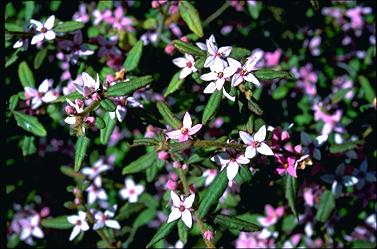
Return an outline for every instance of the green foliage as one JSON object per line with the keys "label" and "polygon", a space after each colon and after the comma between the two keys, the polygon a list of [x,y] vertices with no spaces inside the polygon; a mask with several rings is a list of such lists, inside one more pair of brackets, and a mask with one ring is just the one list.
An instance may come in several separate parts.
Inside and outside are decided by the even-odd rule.
{"label": "green foliage", "polygon": [[161,225],[157,232],[151,240],[147,245],[146,248],[149,248],[155,244],[159,241],[163,239],[168,236],[173,229],[176,225],[178,221],[179,220],[176,220],[169,223],[163,223],[163,225]]}
{"label": "green foliage", "polygon": [[90,139],[89,138],[85,136],[80,136],[82,137],[78,137],[77,140],[75,148],[75,156],[74,169],[76,172],[80,170],[81,166],[86,154],[90,141]]}
{"label": "green foliage", "polygon": [[14,111],[13,113],[16,120],[18,126],[29,132],[33,133],[34,135],[43,137],[47,135],[47,133],[44,127],[38,120],[36,117],[24,114],[20,112]]}
{"label": "green foliage", "polygon": [[214,217],[214,222],[222,226],[226,227],[230,229],[235,229],[240,231],[249,232],[255,232],[261,230],[262,228],[257,225],[247,221],[240,219],[240,218],[222,215],[216,215],[215,219]]}
{"label": "green foliage", "polygon": [[136,69],[138,65],[142,55],[143,49],[143,40],[142,42],[141,40],[137,42],[129,52],[123,66],[127,71],[132,71]]}
{"label": "green foliage", "polygon": [[84,27],[84,23],[77,21],[65,21],[67,22],[63,22],[57,25],[56,26],[54,29],[56,32],[70,32],[82,29]]}
{"label": "green foliage", "polygon": [[175,129],[178,129],[181,125],[181,121],[178,120],[167,105],[166,103],[162,102],[158,102],[157,105],[157,107],[160,113],[163,118],[164,122],[169,125]]}
{"label": "green foliage", "polygon": [[318,220],[320,222],[326,222],[330,216],[332,212],[335,207],[335,198],[331,191],[327,190],[321,195],[320,199],[320,203],[316,216],[316,220]]}
{"label": "green foliage", "polygon": [[68,222],[67,218],[68,216],[63,215],[65,216],[60,216],[52,218],[44,219],[41,221],[41,225],[46,228],[59,229],[72,229],[72,228],[74,225]]}
{"label": "green foliage", "polygon": [[149,167],[153,167],[155,165],[153,165],[157,158],[156,152],[152,151],[142,156],[135,160],[131,163],[125,166],[122,171],[122,174],[130,174],[137,173],[146,169]]}
{"label": "green foliage", "polygon": [[208,123],[216,114],[220,105],[222,97],[222,91],[218,91],[216,90],[210,97],[206,106],[203,113],[202,120],[202,124],[204,125]]}
{"label": "green foliage", "polygon": [[179,76],[181,71],[178,71],[172,78],[164,94],[165,97],[178,90],[181,86],[184,81],[184,79],[180,79]]}
{"label": "green foliage", "polygon": [[128,80],[130,81],[117,83],[109,88],[106,93],[105,95],[109,97],[123,96],[127,96],[132,94],[135,91],[141,88],[146,86],[153,81],[153,77],[149,75],[147,76],[140,77],[133,79]]}
{"label": "green foliage", "polygon": [[182,18],[186,23],[192,32],[193,31],[197,36],[202,37],[203,35],[203,29],[201,25],[201,21],[198,12],[193,5],[192,5],[187,1],[182,1],[180,2],[179,3],[179,12]]}
{"label": "green foliage", "polygon": [[18,69],[18,75],[21,83],[23,87],[35,87],[35,80],[32,72],[27,63],[27,62],[24,61],[20,63]]}

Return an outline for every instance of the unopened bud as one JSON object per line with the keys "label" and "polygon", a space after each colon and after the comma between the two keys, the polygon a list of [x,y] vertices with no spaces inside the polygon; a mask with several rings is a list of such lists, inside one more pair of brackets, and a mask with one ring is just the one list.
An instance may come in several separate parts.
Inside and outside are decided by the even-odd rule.
{"label": "unopened bud", "polygon": [[86,117],[84,118],[84,122],[90,127],[93,127],[95,124],[95,117],[91,116]]}
{"label": "unopened bud", "polygon": [[164,48],[166,54],[171,55],[174,53],[175,49],[174,45],[172,44],[168,44],[167,46],[166,44],[165,50]]}
{"label": "unopened bud", "polygon": [[212,231],[208,230],[204,232],[203,236],[206,240],[211,241],[214,237],[214,233]]}
{"label": "unopened bud", "polygon": [[75,198],[74,200],[74,204],[79,205],[81,204],[81,202],[79,198]]}
{"label": "unopened bud", "polygon": [[162,160],[166,160],[167,159],[169,155],[168,152],[164,151],[160,151],[158,154],[158,159]]}
{"label": "unopened bud", "polygon": [[187,170],[188,168],[188,164],[184,163],[182,166],[183,171],[184,170]]}
{"label": "unopened bud", "polygon": [[188,37],[184,36],[179,39],[184,42],[189,42],[189,41]]}
{"label": "unopened bud", "polygon": [[173,163],[173,167],[176,168],[181,168],[181,165],[178,161],[174,161]]}
{"label": "unopened bud", "polygon": [[43,207],[45,208],[42,208],[40,212],[40,215],[43,219],[43,217],[47,217],[49,215],[50,211],[51,210],[47,207]]}
{"label": "unopened bud", "polygon": [[101,99],[101,95],[99,93],[95,92],[92,96],[93,97],[91,97],[93,101],[100,101]]}
{"label": "unopened bud", "polygon": [[76,110],[71,106],[69,105],[64,108],[64,109],[67,114],[72,115],[76,113]]}
{"label": "unopened bud", "polygon": [[166,188],[170,190],[175,190],[177,187],[177,182],[173,181],[174,180],[169,179],[166,185]]}
{"label": "unopened bud", "polygon": [[85,105],[84,104],[83,100],[79,99],[77,99],[76,98],[75,103],[79,108],[81,108]]}

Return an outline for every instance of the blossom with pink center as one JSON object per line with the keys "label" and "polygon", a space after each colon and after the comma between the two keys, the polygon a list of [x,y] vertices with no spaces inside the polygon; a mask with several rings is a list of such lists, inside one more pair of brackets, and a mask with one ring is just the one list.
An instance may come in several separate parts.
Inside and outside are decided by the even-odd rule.
{"label": "blossom with pink center", "polygon": [[170,194],[172,201],[173,204],[168,218],[167,223],[169,223],[178,219],[182,219],[182,220],[188,228],[192,228],[192,219],[191,208],[195,199],[195,194],[192,194],[185,198],[184,196],[179,196],[173,191],[171,191]]}
{"label": "blossom with pink center", "polygon": [[270,205],[268,203],[265,207],[265,211],[266,217],[260,217],[259,216],[258,221],[262,226],[267,227],[268,227],[275,224],[278,220],[279,218],[283,216],[284,212],[284,208],[283,207],[279,207],[275,209]]}
{"label": "blossom with pink center", "polygon": [[40,222],[40,218],[39,214],[34,214],[36,215],[31,216],[26,219],[19,220],[22,226],[22,230],[20,235],[20,239],[22,240],[26,240],[29,238],[33,237],[40,238],[40,239],[44,237],[44,234],[40,227],[39,228]]}
{"label": "blossom with pink center", "polygon": [[86,56],[94,54],[94,51],[89,48],[86,44],[83,44],[82,36],[82,32],[81,31],[77,31],[73,37],[73,41],[69,40],[64,40],[59,42],[58,45],[61,48],[72,53],[68,55],[69,60],[73,62],[72,63],[76,64],[78,60],[78,58],[82,56]]}
{"label": "blossom with pink center", "polygon": [[209,54],[204,64],[204,67],[213,69],[217,69],[222,67],[226,67],[227,65],[226,61],[224,59],[228,57],[230,55],[232,48],[231,46],[226,46],[218,48],[214,40],[207,39],[206,42],[206,46],[208,54]]}
{"label": "blossom with pink center", "polygon": [[357,30],[362,29],[362,28],[364,24],[363,17],[362,15],[365,14],[369,14],[373,11],[372,10],[370,7],[364,7],[357,6],[357,7],[347,10],[346,15],[348,17],[351,19],[351,25],[352,29]]}
{"label": "blossom with pink center", "polygon": [[77,21],[84,23],[87,23],[89,20],[89,15],[87,13],[86,9],[86,5],[85,3],[81,3],[79,6],[79,11],[78,11],[73,14],[72,20]]}
{"label": "blossom with pink center", "polygon": [[256,156],[257,152],[264,155],[268,155],[270,156],[274,155],[274,154],[270,147],[264,142],[266,138],[267,133],[266,126],[264,125],[252,136],[247,133],[243,131],[239,131],[239,135],[241,139],[248,147],[246,148],[245,155],[248,158],[253,158]]}
{"label": "blossom with pink center", "polygon": [[[84,108],[83,108],[84,106],[83,101],[79,99],[76,99],[74,104],[70,99],[67,98],[66,101],[68,102],[69,106],[66,106],[66,109],[71,111],[67,114],[70,115],[64,120],[66,124],[75,125],[77,120],[77,115],[83,112]],[[83,128],[83,132],[85,132],[84,126]]]}
{"label": "blossom with pink center", "polygon": [[93,182],[86,190],[88,193],[88,204],[90,205],[94,203],[97,199],[102,200],[107,200],[108,198],[108,197],[105,191],[102,187],[102,181],[100,176],[98,176],[94,178]]}
{"label": "blossom with pink center", "polygon": [[256,86],[260,86],[260,83],[258,79],[253,75],[252,71],[255,70],[255,66],[257,62],[261,59],[262,54],[260,53],[255,53],[252,58],[248,59],[244,65],[242,66],[240,62],[234,59],[230,58],[227,59],[229,66],[223,70],[228,75],[233,75],[231,82],[231,84],[233,87],[237,86],[243,82],[246,81],[250,82],[256,85]]}
{"label": "blossom with pink center", "polygon": [[204,171],[203,176],[204,177],[206,178],[205,181],[204,185],[207,186],[209,186],[212,181],[214,180],[218,173],[218,170],[216,169],[208,169]]}
{"label": "blossom with pink center", "polygon": [[337,125],[340,121],[342,116],[342,110],[337,110],[332,114],[328,113],[324,106],[322,102],[318,103],[313,105],[314,114],[314,118],[317,122],[318,121],[320,120],[324,122],[324,125],[321,132],[322,135],[328,135],[335,129]]}
{"label": "blossom with pink center", "polygon": [[172,131],[166,133],[167,137],[171,139],[178,139],[179,142],[181,142],[189,140],[189,136],[196,134],[202,127],[202,124],[197,124],[193,126],[192,127],[192,122],[190,114],[187,112],[186,112],[183,119],[183,125],[180,129]]}
{"label": "blossom with pink center", "polygon": [[309,63],[302,67],[298,70],[295,68],[292,69],[292,71],[296,76],[299,79],[297,83],[297,86],[303,90],[309,95],[312,96],[316,95],[317,92],[316,87],[316,83],[318,78],[316,73],[312,70],[312,64],[309,64]]}
{"label": "blossom with pink center", "polygon": [[134,29],[132,26],[133,22],[132,18],[124,16],[124,11],[122,6],[118,6],[115,10],[113,15],[105,16],[104,21],[109,24],[113,27],[118,30],[122,30],[133,31]]}
{"label": "blossom with pink center", "polygon": [[139,195],[141,195],[142,194],[144,190],[144,186],[142,185],[136,185],[134,181],[130,178],[126,178],[125,181],[125,187],[120,190],[119,192],[120,196],[124,199],[128,199],[129,203],[133,203],[137,202]]}
{"label": "blossom with pink center", "polygon": [[275,66],[279,64],[279,61],[282,54],[282,50],[281,49],[277,49],[273,52],[266,52],[264,53],[264,57],[266,61],[266,66],[269,67]]}
{"label": "blossom with pink center", "polygon": [[[196,42],[196,44],[201,50],[206,51],[207,51],[207,47],[206,43],[198,42]],[[209,38],[208,40],[212,42],[212,43],[216,43],[216,41],[214,35],[212,34]]]}
{"label": "blossom with pink center", "polygon": [[173,63],[177,66],[183,69],[181,70],[180,75],[180,79],[184,79],[185,78],[190,74],[197,71],[197,69],[195,66],[195,61],[193,56],[189,54],[185,54],[185,57],[181,57],[173,59]]}
{"label": "blossom with pink center", "polygon": [[143,107],[143,106],[136,98],[132,97],[128,97],[120,96],[122,97],[117,97],[113,98],[114,101],[116,105],[116,108],[114,112],[109,112],[110,118],[113,119],[117,118],[119,122],[122,122],[124,119],[127,113],[127,106],[136,107]]}
{"label": "blossom with pink center", "polygon": [[240,165],[244,165],[249,163],[251,161],[243,155],[239,154],[232,150],[228,150],[227,152],[222,152],[212,157],[211,156],[211,161],[213,161],[220,164],[222,166],[221,168],[221,172],[226,166],[227,170],[227,177],[229,181],[232,181],[236,176],[238,172]]}
{"label": "blossom with pink center", "polygon": [[32,87],[24,87],[26,102],[30,105],[32,109],[36,109],[41,106],[43,102],[45,103],[49,103],[55,100],[59,97],[59,94],[57,90],[53,89],[51,89],[53,83],[53,79],[45,79],[38,88],[39,89],[36,89]]}
{"label": "blossom with pink center", "polygon": [[74,85],[77,91],[85,97],[88,97],[94,93],[99,89],[100,85],[98,73],[95,81],[88,73],[84,72],[82,74],[82,78],[83,82],[79,81],[80,82],[75,82]]}
{"label": "blossom with pink center", "polygon": [[68,222],[75,225],[70,235],[69,240],[72,241],[82,230],[83,232],[89,230],[89,226],[86,220],[86,213],[82,211],[80,211],[79,210],[78,215],[72,215],[67,217]]}
{"label": "blossom with pink center", "polygon": [[98,211],[94,214],[95,222],[93,226],[93,230],[96,230],[105,227],[105,226],[111,228],[115,229],[119,229],[121,228],[119,222],[113,219],[110,219],[114,217],[117,207],[115,204],[111,209],[104,211],[106,212]]}
{"label": "blossom with pink center", "polygon": [[35,25],[37,33],[34,35],[31,41],[32,46],[33,45],[44,40],[44,39],[48,40],[52,40],[55,39],[56,35],[54,31],[52,29],[54,25],[55,20],[55,16],[53,15],[52,15],[43,23],[40,22],[33,19],[30,20],[31,24]]}
{"label": "blossom with pink center", "polygon": [[83,174],[88,176],[90,178],[88,179],[93,179],[103,172],[104,172],[110,169],[111,168],[110,165],[104,163],[103,159],[98,159],[93,165],[93,167],[84,167],[81,171]]}
{"label": "blossom with pink center", "polygon": [[296,159],[295,157],[288,156],[280,154],[275,154],[275,158],[279,165],[276,169],[276,172],[280,175],[287,173],[293,177],[297,177],[296,169],[295,165]]}

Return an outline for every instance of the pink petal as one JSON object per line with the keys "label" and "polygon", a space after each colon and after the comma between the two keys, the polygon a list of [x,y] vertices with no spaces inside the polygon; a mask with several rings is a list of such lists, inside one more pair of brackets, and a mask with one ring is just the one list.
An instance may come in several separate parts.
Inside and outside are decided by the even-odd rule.
{"label": "pink petal", "polygon": [[189,130],[188,134],[191,135],[195,134],[196,133],[202,128],[202,124],[198,124],[194,126],[190,129]]}

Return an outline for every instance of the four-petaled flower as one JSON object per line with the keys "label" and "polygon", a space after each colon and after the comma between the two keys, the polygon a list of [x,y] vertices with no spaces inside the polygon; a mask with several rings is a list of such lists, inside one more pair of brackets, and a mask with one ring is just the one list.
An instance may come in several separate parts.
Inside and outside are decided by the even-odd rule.
{"label": "four-petaled flower", "polygon": [[357,189],[362,189],[366,183],[366,182],[370,182],[371,183],[376,182],[376,173],[377,172],[373,171],[368,172],[368,164],[367,160],[365,160],[360,164],[359,168],[355,168],[353,174],[355,176],[358,178],[358,182],[356,186]]}
{"label": "four-petaled flower", "polygon": [[93,182],[86,190],[88,193],[88,204],[90,205],[94,203],[97,199],[103,200],[107,200],[108,198],[108,197],[105,191],[102,187],[102,181],[100,176],[96,176],[98,177],[95,177]]}
{"label": "four-petaled flower", "polygon": [[32,18],[30,22],[36,26],[37,34],[32,37],[31,44],[33,45],[45,39],[47,40],[51,40],[55,39],[56,36],[54,31],[52,29],[55,21],[55,17],[56,16],[52,15],[43,23],[40,22],[33,19]]}
{"label": "four-petaled flower", "polygon": [[121,228],[119,222],[113,219],[110,219],[114,217],[117,206],[115,205],[109,210],[104,211],[106,212],[99,211],[98,210],[94,216],[95,220],[96,220],[94,225],[93,228],[95,230],[102,228],[105,226],[111,228],[115,229],[119,229]]}
{"label": "four-petaled flower", "polygon": [[267,227],[268,227],[276,223],[278,219],[278,218],[282,217],[284,213],[284,209],[283,207],[279,207],[275,209],[270,205],[268,203],[265,207],[265,211],[266,217],[260,217],[259,216],[258,221],[262,226]]}
{"label": "four-petaled flower", "polygon": [[33,236],[37,238],[42,238],[44,237],[44,233],[43,232],[39,226],[40,222],[40,218],[39,214],[36,214],[26,219],[21,220],[21,222],[23,228],[20,237],[21,240],[25,240],[30,237]]}
{"label": "four-petaled flower", "polygon": [[85,97],[87,97],[94,93],[99,89],[100,85],[98,73],[95,81],[88,73],[84,72],[82,74],[82,78],[83,82],[75,82],[74,85],[77,91]]}
{"label": "four-petaled flower", "polygon": [[185,57],[181,57],[173,59],[173,63],[177,66],[183,69],[181,70],[180,75],[180,79],[184,79],[186,77],[190,74],[197,71],[197,69],[195,66],[195,61],[193,56],[189,54],[185,54]]}
{"label": "four-petaled flower", "polygon": [[229,56],[231,52],[232,48],[231,46],[226,46],[218,48],[214,41],[214,38],[213,40],[207,39],[206,42],[207,51],[209,54],[204,64],[204,67],[214,69],[214,70],[222,67],[226,67],[227,65],[226,61],[222,58],[225,58]]}
{"label": "four-petaled flower", "polygon": [[222,152],[212,157],[211,160],[221,165],[221,172],[226,166],[227,168],[227,177],[229,181],[232,181],[236,176],[238,172],[241,163],[242,164],[247,164],[251,161],[243,155],[239,154],[232,150],[227,151],[229,152]]}
{"label": "four-petaled flower", "polygon": [[191,208],[195,199],[195,194],[192,194],[185,198],[183,196],[179,196],[173,191],[171,191],[171,197],[173,204],[171,211],[168,218],[167,223],[169,223],[180,218],[181,218],[187,227],[191,228],[192,224],[192,219]]}
{"label": "four-petaled flower", "polygon": [[252,83],[256,85],[256,86],[260,86],[260,83],[258,79],[254,76],[252,72],[255,68],[256,63],[260,60],[261,56],[261,54],[260,53],[256,53],[250,57],[242,67],[241,63],[234,59],[230,58],[227,59],[229,64],[229,66],[223,71],[228,75],[233,75],[231,82],[231,84],[233,87],[237,86],[243,82],[243,81],[247,81]]}
{"label": "four-petaled flower", "polygon": [[125,181],[125,187],[120,190],[120,196],[124,199],[128,199],[130,203],[134,203],[137,202],[138,198],[138,196],[142,194],[144,190],[144,186],[142,185],[135,185],[135,183],[132,179],[128,178]]}
{"label": "four-petaled flower", "polygon": [[49,103],[57,99],[59,94],[56,90],[52,89],[51,90],[52,84],[52,80],[50,79],[45,79],[37,89],[30,87],[26,87],[24,88],[26,100],[29,101],[29,105],[30,103],[32,109],[36,109],[41,106],[43,102],[45,103]]}
{"label": "four-petaled flower", "polygon": [[88,176],[90,178],[88,179],[93,179],[101,173],[110,169],[110,167],[108,164],[104,164],[103,159],[99,159],[101,160],[97,160],[93,165],[93,167],[84,167],[81,171],[83,174]]}
{"label": "four-petaled flower", "polygon": [[74,215],[70,216],[67,217],[68,222],[75,225],[70,235],[69,240],[72,241],[82,230],[83,232],[89,230],[89,226],[86,220],[86,213],[82,211],[79,211],[78,215]]}
{"label": "four-petaled flower", "polygon": [[273,151],[271,149],[264,141],[266,137],[266,126],[264,125],[252,136],[247,133],[243,131],[239,131],[239,132],[240,137],[244,143],[248,145],[245,152],[245,156],[248,158],[253,158],[255,157],[257,152],[264,155],[268,155],[270,156],[274,155]]}
{"label": "four-petaled flower", "polygon": [[192,122],[190,114],[187,112],[186,112],[183,119],[183,125],[180,129],[168,132],[165,134],[171,139],[178,139],[180,143],[181,142],[186,141],[188,140],[190,135],[194,135],[196,133],[201,129],[202,125],[203,124],[199,124],[195,125],[192,127]]}

